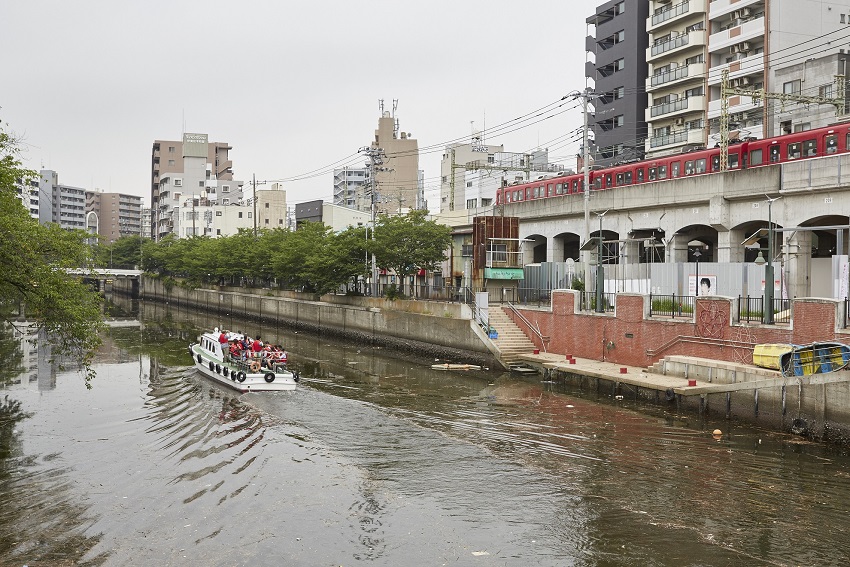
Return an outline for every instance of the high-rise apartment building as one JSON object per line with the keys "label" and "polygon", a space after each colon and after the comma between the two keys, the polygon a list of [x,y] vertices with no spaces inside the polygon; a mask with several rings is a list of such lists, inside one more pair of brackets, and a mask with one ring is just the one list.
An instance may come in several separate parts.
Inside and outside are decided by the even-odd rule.
{"label": "high-rise apartment building", "polygon": [[[241,182],[233,182],[232,162],[229,158],[230,145],[222,142],[208,142],[208,134],[183,133],[183,141],[157,140],[153,143],[151,160],[151,204],[153,216],[152,223],[152,238],[157,239],[169,233],[173,225],[169,218],[169,212],[181,196],[190,195],[202,198],[212,195],[219,196],[215,189],[219,181],[224,182],[229,192],[238,184],[241,196]],[[186,176],[189,182],[184,185],[183,181]],[[230,196],[225,197],[230,201]]]}
{"label": "high-rise apartment building", "polygon": [[345,167],[340,169],[334,169],[334,191],[333,204],[356,209],[363,205],[365,190],[370,184],[370,169],[366,167],[360,168]]}
{"label": "high-rise apartment building", "polygon": [[[374,184],[378,189],[375,195],[377,212],[391,214],[403,214],[410,210],[424,208],[424,196],[419,167],[418,141],[410,137],[410,133],[400,132],[398,119],[392,114],[385,111],[380,118],[371,147],[383,150],[383,164],[376,169]],[[361,200],[371,209],[371,193],[369,198]],[[358,206],[359,210],[364,210],[363,206]]]}
{"label": "high-rise apartment building", "polygon": [[648,13],[648,4],[646,0],[611,0],[599,6],[586,21],[595,27],[595,33],[586,37],[586,50],[593,54],[593,60],[586,63],[586,77],[594,82],[592,102],[594,111],[589,118],[589,124],[594,134],[594,147],[592,153],[596,165],[607,165],[623,161],[642,159],[647,131],[645,116],[646,100],[644,85],[647,74],[647,60],[645,53],[647,46],[646,20]]}
{"label": "high-rise apartment building", "polygon": [[43,224],[50,222],[58,224],[65,229],[85,229],[86,201],[86,190],[82,188],[59,184],[58,173],[52,170],[40,170],[39,187],[39,222]]}
{"label": "high-rise apartment building", "polygon": [[96,213],[98,220],[97,224],[99,236],[104,243],[111,243],[124,236],[142,236],[142,198],[137,196],[118,193],[107,193],[95,191],[86,191],[86,213],[92,212]]}
{"label": "high-rise apartment building", "polygon": [[[154,141],[152,152],[152,237],[157,240],[170,233],[175,232],[176,214],[186,214],[186,200],[193,207],[242,203],[242,181],[233,180],[232,165],[228,153],[231,148],[228,144],[219,142],[209,143],[207,134],[185,133],[182,142],[161,140]],[[202,234],[196,221],[191,228],[191,234]],[[174,210],[183,209],[182,213]]]}

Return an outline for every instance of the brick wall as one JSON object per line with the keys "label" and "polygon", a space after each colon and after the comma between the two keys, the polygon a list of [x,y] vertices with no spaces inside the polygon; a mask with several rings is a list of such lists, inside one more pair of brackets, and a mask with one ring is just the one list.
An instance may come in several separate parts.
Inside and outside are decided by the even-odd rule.
{"label": "brick wall", "polygon": [[[684,355],[736,362],[752,363],[752,345],[766,343],[784,343],[805,344],[818,341],[834,341],[850,343],[850,332],[841,328],[840,303],[833,300],[812,298],[794,300],[791,324],[768,325],[735,323],[737,302],[733,298],[719,297],[697,298],[695,314],[690,318],[649,317],[649,296],[637,294],[618,294],[615,314],[576,312],[577,293],[570,290],[553,291],[551,310],[519,309],[528,321],[539,326],[542,335],[551,337],[546,349],[550,352],[641,367],[646,367],[668,355]],[[525,333],[539,344],[534,334]]]}

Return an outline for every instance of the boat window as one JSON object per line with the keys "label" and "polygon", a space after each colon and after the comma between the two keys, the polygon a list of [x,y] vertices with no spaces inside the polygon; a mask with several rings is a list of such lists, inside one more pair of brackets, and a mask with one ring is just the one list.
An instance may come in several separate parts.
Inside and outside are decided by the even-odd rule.
{"label": "boat window", "polygon": [[757,149],[759,150],[754,150],[750,151],[750,165],[753,166],[761,165],[763,162],[762,149]]}
{"label": "boat window", "polygon": [[775,163],[780,161],[780,149],[778,144],[770,145],[770,162]]}
{"label": "boat window", "polygon": [[685,162],[685,175],[693,175],[694,173],[694,160],[690,160]]}
{"label": "boat window", "polygon": [[801,158],[801,143],[789,143],[787,147],[787,159],[791,160]]}
{"label": "boat window", "polygon": [[704,158],[695,161],[695,173],[700,174],[705,173],[706,171],[706,159]]}
{"label": "boat window", "polygon": [[659,180],[666,179],[667,177],[667,166],[665,165],[660,165],[662,166],[658,166],[658,178]]}
{"label": "boat window", "polygon": [[739,165],[739,153],[729,153],[728,158],[728,165],[729,169],[737,169]]}
{"label": "boat window", "polygon": [[642,168],[638,168],[637,171],[637,182],[640,183],[644,182],[644,169]]}
{"label": "boat window", "polygon": [[817,144],[816,139],[805,140],[802,144],[803,150],[803,155],[807,157],[812,157],[817,155]]}
{"label": "boat window", "polygon": [[653,181],[656,180],[656,176],[657,168],[653,167],[649,167],[651,168],[648,168],[648,177],[649,181]]}
{"label": "boat window", "polygon": [[832,154],[837,152],[838,148],[838,139],[837,135],[833,134],[832,135],[828,135],[824,138],[826,151],[827,154]]}
{"label": "boat window", "polygon": [[678,162],[673,162],[671,165],[671,177],[675,178],[679,177],[680,171],[680,162],[676,161]]}

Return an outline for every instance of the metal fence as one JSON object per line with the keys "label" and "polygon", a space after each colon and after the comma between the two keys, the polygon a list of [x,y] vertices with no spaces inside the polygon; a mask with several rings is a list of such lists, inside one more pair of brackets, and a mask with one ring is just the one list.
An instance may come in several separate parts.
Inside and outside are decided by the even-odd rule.
{"label": "metal fence", "polygon": [[739,295],[738,302],[738,322],[760,322],[763,320],[764,303],[764,298],[761,296],[754,297],[748,296],[744,297]]}
{"label": "metal fence", "polygon": [[597,309],[597,294],[594,292],[589,292],[585,291],[580,293],[580,311],[607,312],[612,312],[615,310],[616,298],[616,293],[602,293],[602,305],[601,309]]}
{"label": "metal fence", "polygon": [[695,297],[686,295],[659,295],[649,294],[650,303],[649,316],[674,318],[679,317],[685,317],[689,318],[693,316],[695,308]]}

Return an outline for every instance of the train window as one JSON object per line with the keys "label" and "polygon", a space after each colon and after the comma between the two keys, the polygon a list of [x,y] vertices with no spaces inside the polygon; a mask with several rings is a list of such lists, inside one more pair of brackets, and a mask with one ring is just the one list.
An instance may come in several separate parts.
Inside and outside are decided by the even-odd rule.
{"label": "train window", "polygon": [[699,174],[706,173],[706,163],[707,163],[705,158],[694,161],[696,162],[695,163],[695,173]]}
{"label": "train window", "polygon": [[721,156],[717,155],[712,157],[712,172],[718,172],[720,169],[720,157]]}
{"label": "train window", "polygon": [[685,175],[693,175],[695,170],[694,169],[694,160],[690,160],[685,162]]}
{"label": "train window", "polygon": [[793,143],[789,143],[787,147],[787,159],[791,160],[793,159],[797,159],[801,157],[801,144],[797,142]]}
{"label": "train window", "polygon": [[577,180],[573,180],[572,185],[572,192],[574,193],[578,192],[578,182]]}
{"label": "train window", "polygon": [[656,176],[657,168],[653,167],[649,167],[651,168],[648,168],[648,177],[649,181],[653,181],[656,180]]}
{"label": "train window", "polygon": [[658,178],[659,180],[668,178],[667,177],[667,166],[665,165],[660,165],[662,166],[658,166]]}
{"label": "train window", "polygon": [[739,153],[729,153],[728,158],[728,165],[729,169],[734,169],[738,168],[739,162]]}
{"label": "train window", "polygon": [[534,187],[532,192],[533,198],[538,198],[540,195],[540,187]]}
{"label": "train window", "polygon": [[559,183],[557,184],[556,185],[556,194],[559,195],[563,194],[563,184]]}
{"label": "train window", "polygon": [[675,178],[679,177],[680,173],[680,162],[673,162],[671,165],[671,177]]}
{"label": "train window", "polygon": [[546,197],[551,196],[554,194],[553,189],[553,184],[548,184],[547,187],[547,192]]}
{"label": "train window", "polygon": [[757,149],[759,150],[754,150],[750,151],[750,166],[754,166],[761,165],[763,162],[762,149]]}
{"label": "train window", "polygon": [[849,132],[846,136],[845,150],[850,150],[850,134]]}
{"label": "train window", "polygon": [[602,178],[601,176],[594,179],[594,188],[597,189],[603,188],[602,187]]}
{"label": "train window", "polygon": [[525,196],[526,200],[534,198],[532,197],[533,193],[533,188],[529,187],[530,188],[526,188],[525,192]]}
{"label": "train window", "polygon": [[612,174],[607,174],[605,178],[605,187],[608,188],[613,187],[612,178]]}
{"label": "train window", "polygon": [[824,138],[826,150],[826,154],[832,154],[837,152],[838,146],[837,135],[833,134],[832,135],[828,135]]}
{"label": "train window", "polygon": [[770,145],[770,162],[775,163],[780,161],[780,149],[778,144]]}
{"label": "train window", "polygon": [[623,173],[618,173],[616,176],[617,186],[621,186],[625,184],[624,175]]}
{"label": "train window", "polygon": [[642,168],[638,168],[637,171],[637,182],[640,183],[644,182],[644,169]]}
{"label": "train window", "polygon": [[817,156],[817,143],[815,139],[805,140],[802,144],[803,150],[803,155],[807,157]]}
{"label": "train window", "polygon": [[624,176],[625,178],[625,184],[629,185],[633,183],[633,174],[631,171],[627,171]]}

